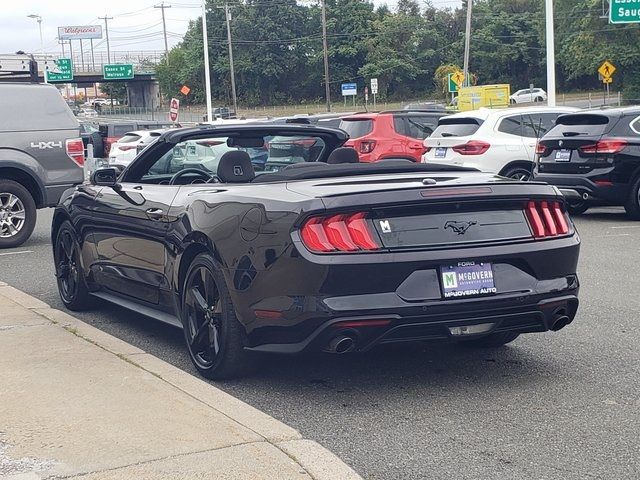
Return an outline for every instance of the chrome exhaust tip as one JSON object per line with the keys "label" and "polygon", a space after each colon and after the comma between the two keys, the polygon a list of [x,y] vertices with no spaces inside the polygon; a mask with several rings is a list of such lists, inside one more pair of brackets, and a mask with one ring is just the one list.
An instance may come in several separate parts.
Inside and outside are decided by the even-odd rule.
{"label": "chrome exhaust tip", "polygon": [[355,348],[355,340],[353,337],[345,335],[339,335],[333,338],[332,338],[327,347],[326,351],[330,353],[342,354],[347,353],[351,351]]}

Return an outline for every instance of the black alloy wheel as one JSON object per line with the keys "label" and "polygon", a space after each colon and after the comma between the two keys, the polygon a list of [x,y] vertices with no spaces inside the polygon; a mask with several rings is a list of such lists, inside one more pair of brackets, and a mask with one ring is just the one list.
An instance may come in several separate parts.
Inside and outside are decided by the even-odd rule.
{"label": "black alloy wheel", "polygon": [[238,321],[223,278],[210,255],[200,254],[193,261],[187,273],[182,293],[181,312],[185,339],[191,360],[200,374],[210,379],[225,379],[239,376],[247,371],[251,363],[251,353],[244,351],[244,329]]}
{"label": "black alloy wheel", "polygon": [[192,271],[185,290],[185,332],[189,348],[194,362],[201,368],[207,369],[211,367],[220,353],[222,322],[221,318],[222,312],[220,295],[211,272],[204,266],[200,266]]}
{"label": "black alloy wheel", "polygon": [[84,279],[84,275],[80,260],[80,249],[76,239],[76,234],[71,224],[66,220],[60,228],[57,235],[54,250],[54,257],[59,294],[64,305],[71,310],[81,310],[86,308],[89,304],[90,296]]}

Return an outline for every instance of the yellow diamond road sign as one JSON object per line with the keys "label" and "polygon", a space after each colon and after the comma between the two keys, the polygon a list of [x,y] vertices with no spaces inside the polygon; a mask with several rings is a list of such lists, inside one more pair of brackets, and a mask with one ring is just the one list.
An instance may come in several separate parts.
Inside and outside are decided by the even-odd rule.
{"label": "yellow diamond road sign", "polygon": [[458,71],[453,74],[451,78],[454,83],[459,87],[461,87],[464,81],[464,75],[462,72]]}
{"label": "yellow diamond road sign", "polygon": [[610,62],[609,61],[605,61],[598,69],[598,73],[605,79],[611,78],[615,71],[616,71],[616,67]]}

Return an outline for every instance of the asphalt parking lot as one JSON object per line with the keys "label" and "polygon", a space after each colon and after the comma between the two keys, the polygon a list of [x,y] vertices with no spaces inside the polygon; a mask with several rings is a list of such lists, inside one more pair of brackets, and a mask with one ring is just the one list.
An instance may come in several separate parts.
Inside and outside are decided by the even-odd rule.
{"label": "asphalt parking lot", "polygon": [[[221,388],[290,425],[332,450],[367,479],[570,479],[603,478],[631,479],[640,477],[640,293],[640,223],[626,220],[620,208],[593,209],[576,221],[583,243],[579,273],[582,285],[580,309],[575,322],[558,333],[534,334],[521,337],[509,346],[495,351],[419,345],[379,349],[363,355],[341,356],[268,357],[261,371],[251,378],[218,384]],[[20,248],[0,251],[0,279],[58,308],[63,308],[55,287],[49,233],[52,210],[40,211],[37,227],[31,239]],[[136,314],[97,302],[95,310],[78,315],[82,319],[195,375],[178,331]]]}

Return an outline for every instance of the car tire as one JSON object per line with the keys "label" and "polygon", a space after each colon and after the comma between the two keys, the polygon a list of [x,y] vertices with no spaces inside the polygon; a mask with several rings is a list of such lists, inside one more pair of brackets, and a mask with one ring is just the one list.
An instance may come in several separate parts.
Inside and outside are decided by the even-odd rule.
{"label": "car tire", "polygon": [[582,214],[586,212],[590,207],[589,203],[583,202],[579,202],[577,203],[569,203],[567,206],[567,210],[571,216],[577,216]]}
{"label": "car tire", "polygon": [[633,220],[640,220],[640,177],[636,178],[631,187],[627,201],[625,205],[625,210],[628,217]]}
{"label": "car tire", "polygon": [[517,102],[513,99],[511,99],[510,102],[511,105],[515,105]]}
{"label": "car tire", "polygon": [[520,334],[516,332],[498,332],[474,339],[460,340],[460,344],[467,347],[478,348],[497,348],[507,344],[515,340]]}
{"label": "car tire", "polygon": [[99,132],[92,132],[89,138],[89,142],[93,147],[93,156],[96,158],[105,158],[105,149],[104,140],[102,136]]}
{"label": "car tire", "polygon": [[0,249],[16,247],[21,245],[29,239],[35,227],[37,214],[35,202],[30,192],[21,184],[11,180],[0,180]]}
{"label": "car tire", "polygon": [[91,297],[85,279],[84,271],[81,261],[80,247],[77,238],[77,233],[70,221],[64,221],[59,228],[55,236],[54,251],[54,261],[59,295],[66,308],[73,311],[79,311],[86,310],[91,304]]}
{"label": "car tire", "polygon": [[532,174],[531,170],[521,166],[514,166],[516,167],[511,167],[506,170],[502,175],[502,176],[516,180],[523,181],[528,181],[532,178]]}
{"label": "car tire", "polygon": [[217,267],[215,262],[209,254],[199,254],[194,258],[187,271],[180,296],[181,302],[181,318],[186,345],[192,362],[199,373],[208,379],[219,380],[234,378],[247,374],[254,366],[254,355],[244,349],[246,342],[245,330],[236,317],[235,309],[223,276]]}
{"label": "car tire", "polygon": [[535,97],[535,100],[533,100],[537,103],[543,102],[543,98],[541,97]]}

